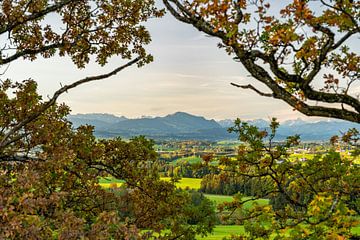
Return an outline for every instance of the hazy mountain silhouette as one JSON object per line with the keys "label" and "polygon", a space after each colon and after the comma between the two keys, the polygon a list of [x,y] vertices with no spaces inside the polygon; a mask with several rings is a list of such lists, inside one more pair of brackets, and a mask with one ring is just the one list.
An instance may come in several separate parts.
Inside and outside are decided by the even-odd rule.
{"label": "hazy mountain silhouette", "polygon": [[87,114],[82,114],[70,115],[68,116],[68,120],[72,122],[75,128],[81,125],[86,125],[86,124],[94,126],[97,128],[106,128],[109,124],[113,124],[122,121],[127,120],[127,118],[122,116],[123,117],[118,117],[114,115],[110,114],[102,113],[91,113]]}
{"label": "hazy mountain silhouette", "polygon": [[[83,114],[71,115],[67,118],[73,123],[74,127],[81,125],[87,124],[95,126],[95,136],[103,138],[114,137],[119,136],[127,138],[139,135],[144,135],[151,138],[158,139],[189,139],[210,140],[214,141],[228,139],[236,139],[236,135],[227,133],[227,129],[233,125],[233,120],[228,119],[219,121],[205,119],[203,116],[197,116],[183,112],[178,112],[162,117],[144,117],[136,119],[129,119],[125,117],[119,117],[109,114]],[[299,119],[282,122],[278,130],[277,139],[281,140],[291,135],[299,134],[302,140],[309,141],[327,141],[331,136],[340,134],[346,131],[350,128],[358,128],[360,131],[360,124],[337,120],[313,122],[309,122]],[[269,122],[262,119],[256,119],[247,122],[262,129],[268,129]]]}

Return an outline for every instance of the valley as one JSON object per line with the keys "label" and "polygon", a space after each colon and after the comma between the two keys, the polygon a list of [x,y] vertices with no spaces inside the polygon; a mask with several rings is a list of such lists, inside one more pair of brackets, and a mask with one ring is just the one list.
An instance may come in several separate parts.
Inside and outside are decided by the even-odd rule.
{"label": "valley", "polygon": [[[215,226],[212,233],[205,237],[197,236],[197,240],[209,239],[212,240],[218,240],[234,235],[245,234],[245,227],[238,219],[242,211],[250,211],[260,206],[271,206],[271,200],[252,196],[253,193],[261,195],[261,193],[256,193],[256,189],[251,189],[240,193],[241,189],[244,189],[247,181],[243,182],[243,187],[237,188],[239,182],[235,183],[228,179],[222,182],[215,183],[211,183],[211,188],[206,187],[209,180],[208,176],[222,176],[222,171],[223,167],[219,166],[222,158],[236,159],[239,141],[224,141],[214,142],[190,140],[182,141],[177,140],[175,141],[157,141],[155,147],[158,154],[159,164],[159,173],[162,181],[173,181],[178,189],[200,192],[203,196],[211,201],[215,208],[217,218]],[[311,143],[307,142],[288,149],[289,158],[293,163],[310,161],[318,156],[329,154],[332,150],[331,144],[327,143]],[[356,149],[351,147],[343,145],[339,145],[335,150],[342,159],[353,158],[353,164],[360,164],[360,157],[352,157],[351,153]],[[121,189],[125,181],[109,178],[101,178],[99,184],[103,187],[109,189]],[[233,212],[226,210],[226,206],[231,205],[233,200],[243,202],[243,206]],[[354,234],[360,235],[360,225],[351,228]],[[253,183],[255,188],[262,188],[254,183]],[[241,198],[236,200],[238,193]],[[268,222],[266,228],[271,226]]]}

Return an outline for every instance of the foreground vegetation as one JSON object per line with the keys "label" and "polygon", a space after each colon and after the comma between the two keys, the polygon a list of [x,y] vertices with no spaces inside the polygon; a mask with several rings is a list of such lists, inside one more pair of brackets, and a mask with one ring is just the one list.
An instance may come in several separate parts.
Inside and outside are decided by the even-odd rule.
{"label": "foreground vegetation", "polygon": [[[244,225],[216,225],[214,228],[212,233],[205,237],[197,236],[196,239],[200,240],[205,239],[216,240],[220,240],[226,237],[228,238],[232,236],[247,234],[246,233]],[[221,207],[225,204],[230,203],[234,201],[234,197],[232,196],[208,194],[203,195],[216,205],[215,206]],[[182,178],[176,183],[177,188],[189,189],[193,189],[200,190],[200,179]],[[266,206],[269,204],[269,200],[265,199],[251,200],[251,197],[245,197],[240,200],[244,201],[248,201],[244,204],[243,208],[249,210],[255,206]],[[111,178],[107,178],[99,181],[102,186],[107,187],[112,183],[123,184],[123,181]],[[351,230],[352,234],[360,236],[360,225],[354,226]],[[162,180],[168,181],[172,180],[169,178],[162,178]],[[222,212],[222,214],[228,214],[228,212]],[[218,215],[220,218],[221,214]],[[289,236],[289,234],[286,235]]]}
{"label": "foreground vegetation", "polygon": [[[299,136],[289,136],[285,142],[278,143],[274,141],[278,124],[274,119],[268,130],[261,130],[237,120],[231,131],[239,136],[240,146],[235,150],[224,146],[219,157],[204,150],[201,159],[188,155],[176,164],[169,164],[167,158],[159,159],[154,147],[154,142],[143,137],[136,137],[127,141],[120,139],[95,139],[92,126],[81,126],[75,129],[67,119],[70,109],[57,101],[60,96],[82,84],[108,78],[133,65],[141,66],[152,61],[152,56],[147,53],[145,47],[150,41],[150,35],[143,23],[150,19],[162,16],[164,11],[156,7],[154,0],[131,1],[93,0],[76,1],[64,0],[51,1],[41,0],[7,1],[0,4],[0,69],[0,239],[87,239],[91,240],[130,239],[188,240],[208,235],[217,224],[213,237],[223,237],[225,229],[233,231],[236,239],[350,239],[356,237],[360,208],[360,172],[358,163],[353,156],[344,157],[336,151],[338,147],[347,146],[352,155],[359,155],[359,132],[355,129],[331,139],[332,148],[309,159],[290,158],[289,150],[299,145]],[[251,85],[232,85],[253,90],[263,96],[283,99],[295,109],[308,115],[338,118],[360,123],[360,110],[359,99],[352,95],[353,82],[358,81],[360,57],[344,44],[359,31],[359,1],[292,1],[280,11],[281,20],[267,14],[270,5],[262,1],[163,0],[172,15],[181,21],[194,25],[198,29],[221,40],[220,46],[242,63],[252,76],[268,86],[272,93],[263,93]],[[50,97],[41,97],[37,91],[38,83],[29,76],[23,81],[4,76],[8,66],[20,59],[35,60],[39,57],[50,58],[56,55],[69,57],[76,67],[83,68],[92,60],[103,66],[113,57],[124,64],[106,73],[82,78],[68,85],[63,85]],[[324,87],[316,90],[313,83],[324,65],[336,72],[341,81],[331,74],[324,74]],[[252,20],[250,9],[255,10],[258,31],[243,31],[238,27]],[[199,191],[207,193],[224,193],[233,195],[232,199],[211,195],[212,202]],[[174,178],[196,176],[178,183],[169,179],[162,180],[161,176]],[[324,11],[313,12],[310,5],[315,2],[322,5]],[[120,179],[112,183],[103,178]],[[265,69],[259,62],[270,65]],[[303,34],[303,28],[311,30]]]}
{"label": "foreground vegetation", "polygon": [[[238,157],[217,157],[207,154],[203,156],[201,163],[197,162],[192,163],[181,161],[175,163],[169,163],[170,166],[182,166],[173,178],[163,177],[162,181],[174,183],[180,189],[201,191],[217,208],[216,212],[218,227],[210,238],[217,239],[223,236],[222,231],[230,230],[243,237],[256,238],[263,237],[267,239],[319,239],[321,235],[324,239],[344,236],[352,238],[359,234],[359,177],[358,152],[356,147],[347,152],[334,152],[341,144],[350,145],[357,142],[359,133],[354,129],[345,134],[342,138],[334,138],[327,151],[320,154],[293,154],[287,150],[299,144],[299,136],[289,137],[286,143],[272,143],[278,124],[275,120],[271,123],[271,133],[262,131],[239,120],[232,130],[238,132],[240,138],[245,144],[240,144]],[[203,178],[179,178],[181,174],[188,175],[194,175],[203,174]],[[271,142],[265,145],[265,141]]]}

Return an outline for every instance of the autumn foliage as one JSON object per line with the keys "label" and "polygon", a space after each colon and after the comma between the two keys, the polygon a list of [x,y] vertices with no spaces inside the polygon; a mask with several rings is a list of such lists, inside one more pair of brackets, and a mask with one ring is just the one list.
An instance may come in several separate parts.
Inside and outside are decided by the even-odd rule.
{"label": "autumn foliage", "polygon": [[[98,140],[93,136],[93,127],[85,126],[73,130],[71,123],[67,121],[66,116],[70,109],[64,105],[54,105],[33,121],[23,127],[16,140],[1,149],[0,162],[0,239],[136,239],[149,238],[154,233],[165,229],[172,230],[160,239],[168,239],[178,235],[180,239],[190,239],[197,233],[207,233],[213,224],[206,216],[197,221],[198,226],[192,226],[188,223],[196,216],[196,211],[189,211],[193,206],[190,194],[177,190],[172,182],[161,181],[158,172],[157,155],[153,148],[153,143],[141,137],[126,141],[120,139]],[[10,125],[28,112],[35,111],[42,105],[41,98],[36,92],[36,84],[33,80],[15,85],[6,80],[1,86],[0,93],[1,99],[2,125]],[[99,177],[112,177],[126,181],[121,188],[105,189],[99,185]],[[213,214],[210,202],[207,208],[203,209],[205,214]],[[6,93],[10,90],[16,95],[10,98]],[[140,234],[140,229],[145,229],[149,232]]]}
{"label": "autumn foliage", "polygon": [[[218,161],[219,166],[213,166],[220,173],[215,175],[209,175],[203,179],[202,190],[220,190],[232,191],[236,186],[238,193],[234,195],[234,201],[222,204],[219,208],[222,213],[222,220],[228,223],[236,223],[244,226],[245,233],[239,234],[231,239],[344,239],[359,239],[351,228],[359,225],[360,204],[359,200],[360,186],[360,169],[356,159],[359,147],[354,147],[352,155],[342,156],[333,149],[322,155],[318,155],[305,159],[290,157],[289,148],[300,145],[300,136],[290,136],[283,144],[275,141],[277,130],[279,124],[274,118],[267,130],[261,130],[237,119],[230,131],[236,133],[242,143],[238,148],[237,159],[223,158]],[[352,129],[341,138],[348,144],[356,144],[359,133]]]}
{"label": "autumn foliage", "polygon": [[[7,65],[17,60],[23,59],[32,61],[40,57],[49,58],[57,54],[61,56],[70,57],[75,65],[80,68],[85,67],[93,55],[98,64],[105,65],[110,57],[118,57],[120,62],[129,61],[107,73],[85,77],[59,89],[49,99],[45,99],[37,93],[37,80],[27,79],[4,79],[0,74],[0,239],[148,239],[156,233],[159,239],[191,239],[197,234],[205,234],[210,231],[214,223],[208,217],[214,214],[213,205],[209,202],[203,210],[206,216],[200,217],[199,212],[193,211],[193,194],[175,189],[174,183],[161,181],[158,174],[157,155],[153,148],[153,142],[142,137],[138,137],[127,141],[120,139],[99,140],[94,137],[92,126],[82,126],[75,129],[67,119],[70,109],[63,104],[58,104],[57,100],[60,95],[84,83],[105,79],[135,64],[140,66],[151,61],[153,57],[145,51],[144,45],[150,43],[150,36],[143,24],[148,18],[161,16],[163,12],[154,6],[154,1],[90,0],[63,0],[59,1],[29,0],[14,1],[6,0],[0,2],[0,32],[1,38],[0,65],[1,71],[6,71]],[[125,182],[122,186],[105,189],[100,186],[99,179],[108,177],[120,179]],[[203,198],[195,204],[204,203]],[[191,225],[195,220],[198,225]]]}
{"label": "autumn foliage", "polygon": [[360,2],[347,0],[294,1],[238,0],[223,0],[219,1],[201,0],[184,1],[180,0],[162,0],[170,13],[179,20],[185,23],[193,25],[196,29],[219,39],[219,47],[225,49],[234,59],[242,64],[252,77],[266,86],[270,89],[270,93],[260,90],[252,84],[245,85],[232,83],[234,86],[255,91],[259,95],[283,100],[296,110],[308,116],[317,116],[337,118],[360,123],[360,106],[357,89],[359,77],[360,57],[354,46],[359,36]]}

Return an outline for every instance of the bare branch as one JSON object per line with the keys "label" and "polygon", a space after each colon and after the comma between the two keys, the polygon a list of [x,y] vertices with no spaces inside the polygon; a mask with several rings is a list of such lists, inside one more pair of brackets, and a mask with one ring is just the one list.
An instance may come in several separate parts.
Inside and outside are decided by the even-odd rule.
{"label": "bare branch", "polygon": [[269,97],[273,97],[275,96],[271,93],[264,93],[257,89],[253,86],[251,84],[245,85],[239,85],[235,83],[231,83],[231,85],[239,88],[246,89],[250,89],[254,91],[261,96]]}

